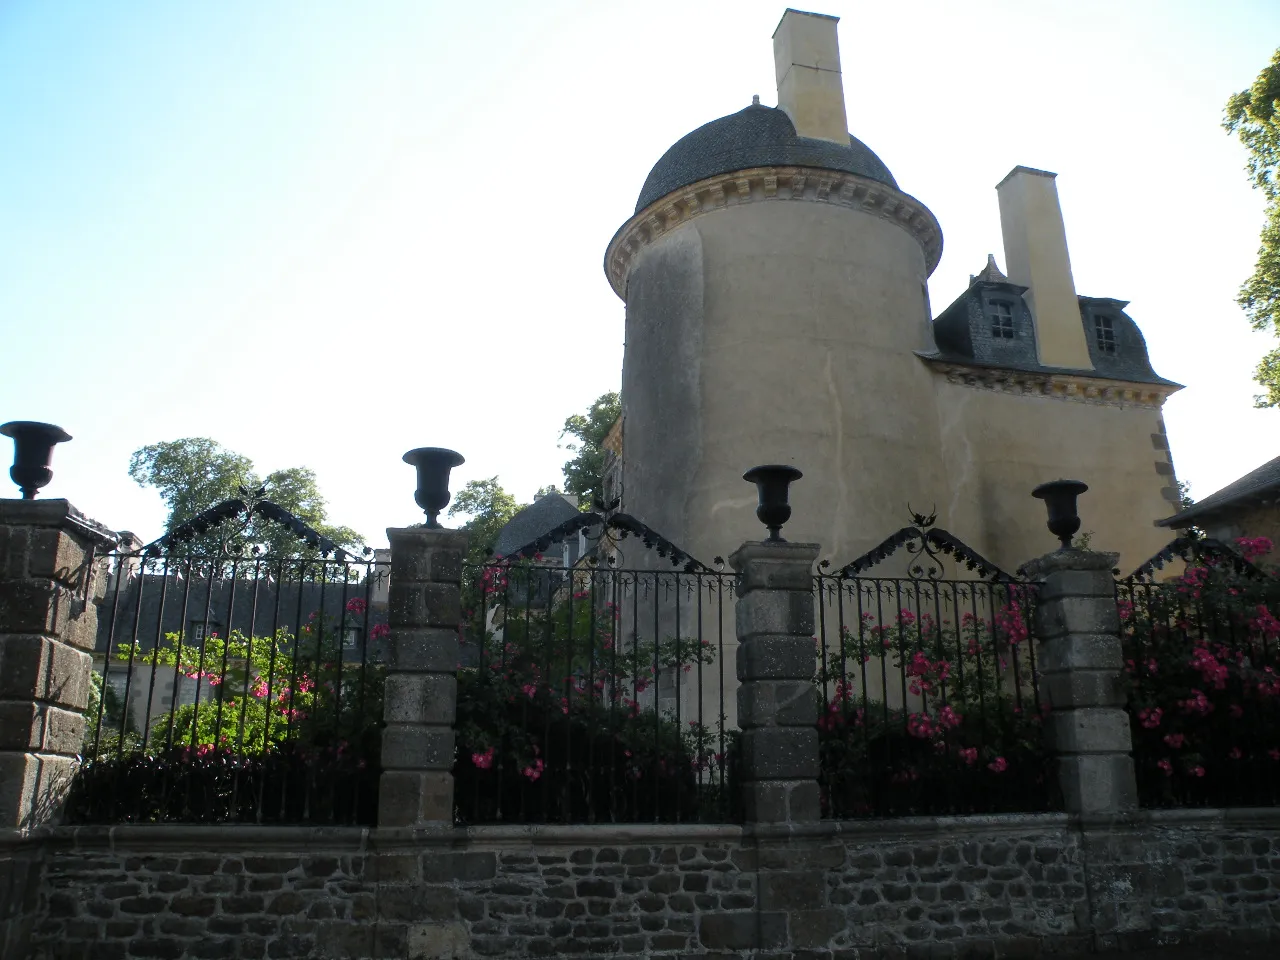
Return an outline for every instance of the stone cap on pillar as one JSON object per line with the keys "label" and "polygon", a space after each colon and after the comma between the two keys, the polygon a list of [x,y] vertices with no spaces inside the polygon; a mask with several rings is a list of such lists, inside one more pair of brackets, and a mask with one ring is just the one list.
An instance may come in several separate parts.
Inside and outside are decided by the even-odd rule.
{"label": "stone cap on pillar", "polygon": [[96,546],[114,548],[119,542],[118,535],[104,525],[85,516],[66,499],[49,499],[29,500],[0,498],[0,525],[54,528],[64,529],[81,536]]}
{"label": "stone cap on pillar", "polygon": [[398,539],[404,541],[416,540],[429,542],[430,546],[448,549],[467,549],[468,535],[466,529],[430,528],[423,524],[405,527],[392,527],[386,529],[388,539],[393,542]]}
{"label": "stone cap on pillar", "polygon": [[812,587],[813,566],[820,552],[820,544],[782,541],[747,541],[729,556],[728,562],[739,576],[738,593],[761,589],[808,590]]}
{"label": "stone cap on pillar", "polygon": [[1115,569],[1119,557],[1119,553],[1084,550],[1070,548],[1055,551],[1029,561],[1018,568],[1018,574],[1033,580],[1041,580],[1053,573],[1082,571],[1089,572],[1104,571],[1108,573]]}

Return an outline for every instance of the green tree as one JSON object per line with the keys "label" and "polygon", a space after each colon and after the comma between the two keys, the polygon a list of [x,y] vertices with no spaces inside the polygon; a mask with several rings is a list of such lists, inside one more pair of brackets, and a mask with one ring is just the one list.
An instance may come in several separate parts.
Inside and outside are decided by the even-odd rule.
{"label": "green tree", "polygon": [[[326,502],[319,492],[315,472],[305,467],[294,467],[275,471],[260,479],[250,459],[227,449],[209,438],[194,437],[151,444],[132,452],[128,473],[139,485],[156,488],[169,510],[165,531],[170,531],[221,501],[241,496],[241,489],[264,490],[265,497],[292,513],[343,548],[359,549],[364,539],[353,529],[328,523]],[[303,546],[294,534],[257,516],[247,527],[228,537],[229,530],[216,530],[194,542],[197,550],[212,550],[224,537],[237,546],[259,544],[272,554],[300,554]]]}
{"label": "green tree", "polygon": [[467,565],[477,565],[485,563],[501,529],[521,507],[515,498],[504,490],[497,476],[485,479],[469,481],[453,499],[449,508],[448,516],[467,515],[469,519],[464,527],[469,533]]}
{"label": "green tree", "polygon": [[[1280,336],[1280,52],[1278,48],[1267,67],[1258,76],[1250,88],[1233,95],[1227,102],[1223,126],[1237,135],[1249,153],[1247,168],[1254,187],[1261,190],[1266,200],[1265,221],[1261,234],[1257,261],[1253,273],[1240,289],[1237,299],[1256,331],[1270,330]],[[1266,389],[1266,394],[1254,398],[1258,407],[1280,407],[1280,346],[1265,355],[1254,372],[1256,381]]]}
{"label": "green tree", "polygon": [[567,418],[560,438],[571,437],[572,441],[562,445],[576,455],[564,465],[565,492],[578,495],[581,509],[590,509],[594,498],[603,497],[603,479],[605,456],[604,440],[621,414],[620,397],[615,391],[600,396],[585,414],[576,414]]}

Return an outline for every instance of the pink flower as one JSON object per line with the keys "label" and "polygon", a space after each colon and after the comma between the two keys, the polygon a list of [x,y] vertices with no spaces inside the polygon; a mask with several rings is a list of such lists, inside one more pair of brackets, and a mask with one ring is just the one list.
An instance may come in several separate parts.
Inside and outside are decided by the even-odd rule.
{"label": "pink flower", "polygon": [[1168,746],[1174,749],[1179,749],[1185,744],[1185,735],[1181,734],[1169,734],[1162,739]]}
{"label": "pink flower", "polygon": [[1160,725],[1162,718],[1162,709],[1158,707],[1140,710],[1139,714],[1139,718],[1141,726],[1147,729],[1155,729]]}
{"label": "pink flower", "polygon": [[1194,650],[1189,663],[1193,668],[1200,672],[1202,677],[1207,684],[1218,690],[1225,689],[1228,676],[1228,668],[1220,663],[1205,646],[1197,646]]}
{"label": "pink flower", "polygon": [[370,638],[375,641],[384,639],[389,636],[390,632],[389,624],[381,623],[373,626],[370,631]]}
{"label": "pink flower", "polygon": [[918,714],[914,713],[908,716],[907,727],[907,732],[912,736],[923,739],[926,739],[932,736],[934,729],[930,719],[927,714],[920,713]]}
{"label": "pink flower", "polygon": [[1228,755],[1230,759],[1237,760],[1241,759],[1243,755],[1241,750],[1237,747],[1232,747]]}
{"label": "pink flower", "polygon": [[361,615],[365,613],[367,608],[367,603],[362,597],[352,597],[347,602],[345,606],[346,611],[352,614]]}
{"label": "pink flower", "polygon": [[1271,748],[1267,752],[1268,756],[1274,761],[1280,761],[1280,749]]}
{"label": "pink flower", "polygon": [[1191,689],[1193,696],[1188,699],[1179,701],[1179,706],[1186,714],[1195,714],[1201,716],[1207,716],[1214,711],[1213,705],[1208,700],[1207,696],[1200,690]]}
{"label": "pink flower", "polygon": [[1197,765],[1197,766],[1191,768],[1189,772],[1194,776],[1203,778],[1205,775],[1205,769],[1201,766]]}
{"label": "pink flower", "polygon": [[939,713],[939,721],[944,727],[952,728],[959,726],[962,721],[962,717],[956,713],[952,707],[948,705],[943,707]]}
{"label": "pink flower", "polygon": [[976,761],[978,754],[977,748],[970,747],[958,750],[958,754],[964,761],[968,765],[972,766]]}
{"label": "pink flower", "polygon": [[494,747],[489,747],[484,753],[474,752],[471,758],[474,765],[480,769],[489,769],[492,765],[494,757]]}
{"label": "pink flower", "polygon": [[522,692],[531,700],[536,694],[537,688],[534,684],[526,683],[521,688]]}
{"label": "pink flower", "polygon": [[1008,765],[1006,759],[1001,756],[995,758],[995,760],[988,764],[988,768],[994,772],[998,773],[1003,772],[1007,769]]}
{"label": "pink flower", "polygon": [[531,781],[535,781],[539,779],[545,769],[544,762],[540,759],[535,759],[531,765],[525,767],[522,771],[522,775]]}
{"label": "pink flower", "polygon": [[1163,771],[1166,776],[1172,776],[1172,763],[1167,759],[1162,759],[1157,764],[1158,768]]}
{"label": "pink flower", "polygon": [[1268,554],[1273,550],[1273,542],[1267,537],[1252,538],[1243,537],[1235,541],[1245,559],[1252,561]]}

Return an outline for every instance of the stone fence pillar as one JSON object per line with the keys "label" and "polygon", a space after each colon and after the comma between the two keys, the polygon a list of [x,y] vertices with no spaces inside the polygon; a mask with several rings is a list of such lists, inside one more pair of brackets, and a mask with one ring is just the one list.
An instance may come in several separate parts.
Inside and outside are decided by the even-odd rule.
{"label": "stone fence pillar", "polygon": [[1067,812],[1103,816],[1136,810],[1137,796],[1126,695],[1113,570],[1119,554],[1070,549],[1057,551],[1027,563],[1020,572],[1042,583],[1035,612],[1042,694],[1050,709],[1046,725],[1046,746],[1056,757],[1057,772]]}
{"label": "stone fence pillar", "polygon": [[820,819],[818,718],[819,694],[814,682],[817,660],[814,639],[813,567],[820,545],[779,541],[745,542],[729,559],[738,576],[737,629],[738,722],[741,729],[745,820],[750,823],[791,823]]}
{"label": "stone fence pillar", "polygon": [[387,827],[453,823],[453,774],[459,641],[461,572],[468,541],[465,532],[423,527],[388,529],[391,551],[388,615],[390,632],[386,648],[387,677],[385,681],[379,810],[379,826]]}
{"label": "stone fence pillar", "polygon": [[0,827],[27,827],[56,820],[82,750],[97,625],[96,605],[104,586],[100,559],[117,543],[112,532],[79,514],[66,500],[5,500],[0,500]]}

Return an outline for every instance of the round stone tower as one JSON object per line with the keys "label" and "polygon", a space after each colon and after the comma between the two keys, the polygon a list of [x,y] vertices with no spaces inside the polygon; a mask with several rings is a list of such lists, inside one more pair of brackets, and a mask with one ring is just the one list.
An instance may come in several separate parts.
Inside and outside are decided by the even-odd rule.
{"label": "round stone tower", "polygon": [[787,11],[773,37],[780,107],[753,105],[696,129],[673,145],[654,166],[640,193],[635,215],[616,232],[604,257],[608,280],[627,305],[623,378],[622,507],[704,561],[765,533],[754,517],[755,491],[740,476],[756,463],[792,463],[805,473],[792,489],[793,516],[783,533],[790,540],[820,542],[823,556],[844,563],[908,522],[907,503],[921,510],[942,499],[944,484],[934,379],[916,354],[934,352],[926,283],[941,253],[940,225],[925,206],[899,189],[891,173],[873,152],[847,132],[834,17]]}

